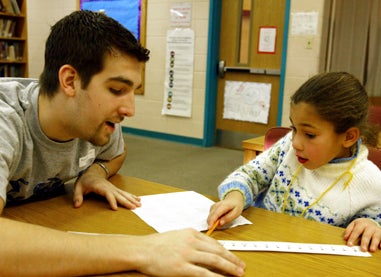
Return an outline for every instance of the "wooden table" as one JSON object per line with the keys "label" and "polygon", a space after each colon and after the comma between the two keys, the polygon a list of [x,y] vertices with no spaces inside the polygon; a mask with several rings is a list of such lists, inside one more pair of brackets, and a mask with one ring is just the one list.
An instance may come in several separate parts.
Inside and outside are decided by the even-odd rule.
{"label": "wooden table", "polygon": [[242,146],[244,151],[243,164],[244,164],[255,158],[258,155],[264,151],[264,141],[265,137],[264,136],[261,136],[257,137],[245,140],[242,142]]}
{"label": "wooden table", "polygon": [[[99,197],[93,196],[87,197],[83,207],[75,210],[72,206],[72,196],[70,192],[68,194],[47,200],[16,206],[6,207],[3,213],[5,217],[21,221],[28,222],[67,231],[126,234],[141,235],[155,233],[154,229],[150,227],[132,212],[126,209],[121,208],[117,211],[110,210],[106,201]],[[234,252],[247,263],[246,276],[376,276],[380,274],[381,266],[381,249],[370,257],[356,257],[325,255],[266,252]],[[212,235],[215,239],[230,240],[281,241],[313,243],[344,244],[342,237],[344,229],[320,223],[256,208],[250,208],[242,214],[254,224],[241,226],[226,230],[215,231]],[[180,191],[180,189],[131,177],[116,175],[111,180],[115,185],[137,195],[142,195]],[[127,272],[123,276],[145,276],[137,272]]]}

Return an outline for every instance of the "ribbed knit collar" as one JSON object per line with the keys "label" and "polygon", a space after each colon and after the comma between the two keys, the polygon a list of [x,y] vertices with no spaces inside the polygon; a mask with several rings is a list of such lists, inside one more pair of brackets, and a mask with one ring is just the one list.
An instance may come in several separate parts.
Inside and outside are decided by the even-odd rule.
{"label": "ribbed knit collar", "polygon": [[357,158],[359,152],[360,146],[362,143],[362,142],[361,138],[359,138],[356,143],[354,149],[355,150],[353,155],[351,157],[337,158],[334,159],[329,162],[330,163],[340,163],[350,161],[356,158]]}

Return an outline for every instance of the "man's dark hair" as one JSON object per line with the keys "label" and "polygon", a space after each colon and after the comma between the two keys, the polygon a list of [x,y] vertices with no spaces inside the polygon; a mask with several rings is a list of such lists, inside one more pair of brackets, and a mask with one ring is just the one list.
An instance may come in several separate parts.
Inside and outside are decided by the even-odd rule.
{"label": "man's dark hair", "polygon": [[44,69],[40,77],[41,92],[49,96],[53,96],[58,89],[59,84],[58,75],[59,70],[63,65],[68,64],[74,67],[78,73],[82,81],[81,86],[85,89],[93,76],[103,70],[105,57],[115,51],[134,57],[141,62],[146,62],[149,58],[149,51],[139,43],[132,33],[115,20],[102,13],[83,10],[81,11],[76,11],[65,17],[52,26],[50,34],[46,42],[45,51],[45,62]]}

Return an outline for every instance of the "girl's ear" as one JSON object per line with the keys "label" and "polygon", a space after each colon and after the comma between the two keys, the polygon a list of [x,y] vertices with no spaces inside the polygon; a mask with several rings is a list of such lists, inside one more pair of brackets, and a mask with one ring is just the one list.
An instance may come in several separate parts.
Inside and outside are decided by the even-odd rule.
{"label": "girl's ear", "polygon": [[71,65],[65,64],[60,68],[59,73],[58,71],[59,77],[60,87],[67,96],[75,96],[76,89],[75,85],[75,81],[78,75],[77,74],[76,70]]}
{"label": "girl's ear", "polygon": [[360,130],[356,127],[350,127],[345,133],[345,138],[343,142],[343,146],[346,148],[348,148],[355,144],[359,138],[360,136]]}

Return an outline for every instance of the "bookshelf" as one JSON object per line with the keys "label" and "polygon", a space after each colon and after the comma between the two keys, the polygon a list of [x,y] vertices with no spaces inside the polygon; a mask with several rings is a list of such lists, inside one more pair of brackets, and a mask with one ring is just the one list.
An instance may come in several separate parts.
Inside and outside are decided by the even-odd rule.
{"label": "bookshelf", "polygon": [[27,63],[28,59],[27,54],[27,35],[26,0],[0,0],[0,77],[28,77],[28,68]]}

